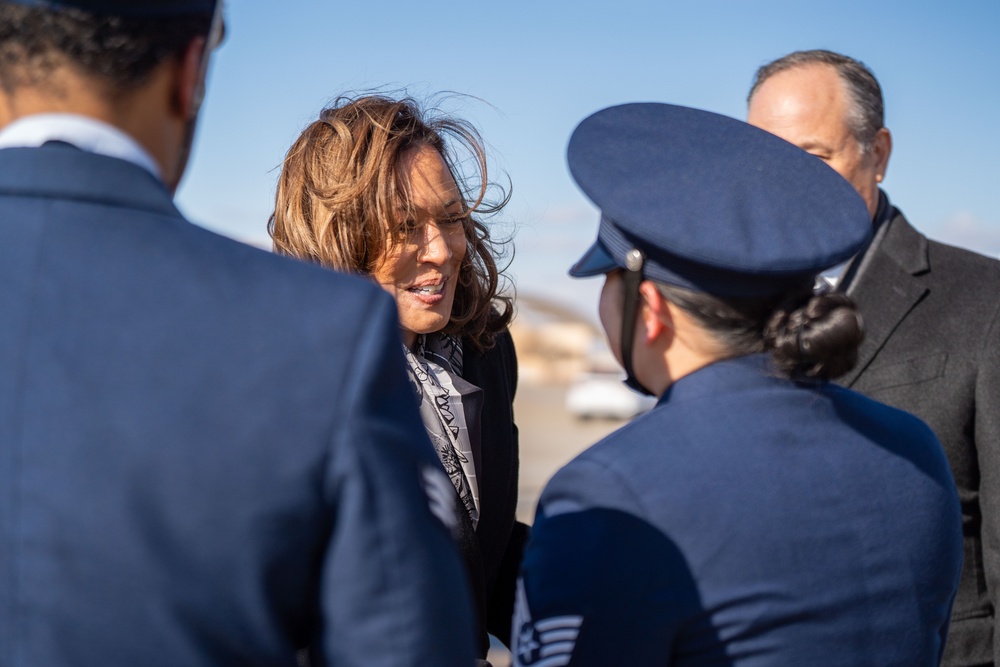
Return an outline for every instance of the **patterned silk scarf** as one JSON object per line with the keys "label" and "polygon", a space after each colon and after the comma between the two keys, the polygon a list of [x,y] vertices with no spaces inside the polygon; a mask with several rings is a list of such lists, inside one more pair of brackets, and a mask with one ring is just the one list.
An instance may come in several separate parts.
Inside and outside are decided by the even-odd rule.
{"label": "patterned silk scarf", "polygon": [[478,486],[469,433],[460,392],[456,388],[451,376],[461,377],[463,355],[461,341],[456,337],[445,334],[418,336],[414,351],[403,346],[411,382],[417,397],[421,418],[446,472],[449,476],[474,526],[478,523],[479,509]]}

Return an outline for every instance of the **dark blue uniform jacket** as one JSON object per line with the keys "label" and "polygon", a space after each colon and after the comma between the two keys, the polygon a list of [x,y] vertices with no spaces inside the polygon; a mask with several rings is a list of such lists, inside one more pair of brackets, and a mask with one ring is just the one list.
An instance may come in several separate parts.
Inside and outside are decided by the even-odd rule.
{"label": "dark blue uniform jacket", "polygon": [[938,665],[961,565],[962,543],[958,498],[942,449],[932,432],[915,417],[830,384],[801,385],[770,376],[764,357],[747,357],[714,363],[674,383],[653,410],[589,449],[556,474],[543,493],[525,560],[514,630],[516,665],[624,666],[681,665],[908,667]]}
{"label": "dark blue uniform jacket", "polygon": [[470,604],[459,559],[440,515],[449,486],[427,439],[402,367],[394,304],[377,286],[232,242],[185,222],[162,185],[138,166],[55,143],[41,147],[0,151],[0,665],[22,667],[78,665],[206,666],[296,665],[296,648],[312,644],[318,663],[342,666],[471,665],[474,657]]}

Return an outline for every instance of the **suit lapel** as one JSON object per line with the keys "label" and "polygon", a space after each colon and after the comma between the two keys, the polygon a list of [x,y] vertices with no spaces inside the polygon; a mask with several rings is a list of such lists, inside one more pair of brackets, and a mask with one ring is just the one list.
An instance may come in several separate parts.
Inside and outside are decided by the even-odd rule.
{"label": "suit lapel", "polygon": [[502,382],[498,368],[492,373],[484,373],[482,355],[475,350],[470,341],[466,340],[462,342],[466,351],[464,378],[469,382],[481,388],[483,405],[480,424],[480,464],[476,470],[483,470],[479,480],[481,511],[476,533],[486,559],[497,552],[497,539],[506,534],[502,525],[495,520],[503,515],[498,510],[506,505],[506,493],[513,470],[509,445],[498,440],[498,430],[503,427],[497,423],[497,414],[503,412],[498,405],[491,405],[490,401],[496,402],[506,400],[498,385]]}
{"label": "suit lapel", "polygon": [[860,349],[857,363],[850,373],[837,381],[850,388],[870,364],[900,324],[929,290],[919,276],[930,271],[927,240],[909,225],[901,213],[895,211],[883,238],[871,251],[875,253],[846,291],[857,303],[864,319],[865,337]]}

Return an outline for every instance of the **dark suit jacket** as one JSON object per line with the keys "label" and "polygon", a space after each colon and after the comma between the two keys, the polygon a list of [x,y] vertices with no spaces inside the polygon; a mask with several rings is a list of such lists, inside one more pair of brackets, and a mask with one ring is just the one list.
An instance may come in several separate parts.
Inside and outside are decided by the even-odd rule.
{"label": "dark suit jacket", "polygon": [[450,533],[434,515],[447,505],[450,487],[418,417],[400,354],[394,304],[377,286],[232,242],[185,222],[163,186],[147,172],[126,162],[54,144],[0,153],[0,664],[32,667],[79,665],[203,666],[296,664],[296,649],[310,643],[321,660],[339,666],[470,665],[474,658],[471,607]]}
{"label": "dark suit jacket", "polygon": [[481,510],[478,524],[474,532],[470,521],[464,516],[461,545],[470,573],[474,594],[479,610],[480,657],[485,658],[488,645],[487,631],[505,643],[509,642],[515,583],[528,530],[526,525],[514,521],[517,504],[519,456],[517,427],[514,423],[512,405],[517,383],[517,367],[515,351],[510,334],[505,331],[497,337],[495,346],[483,353],[477,351],[469,340],[463,340],[464,358],[463,378],[483,390],[483,403],[481,415],[481,442],[477,465]]}
{"label": "dark suit jacket", "polygon": [[880,401],[908,411],[923,419],[939,437],[949,460],[961,499],[964,537],[964,569],[957,594],[944,664],[949,666],[990,664],[1000,656],[996,609],[1000,599],[1000,262],[927,239],[912,227],[898,210],[893,209],[880,243],[871,249],[866,265],[846,290],[857,301],[864,319],[866,332],[857,367],[840,382]]}

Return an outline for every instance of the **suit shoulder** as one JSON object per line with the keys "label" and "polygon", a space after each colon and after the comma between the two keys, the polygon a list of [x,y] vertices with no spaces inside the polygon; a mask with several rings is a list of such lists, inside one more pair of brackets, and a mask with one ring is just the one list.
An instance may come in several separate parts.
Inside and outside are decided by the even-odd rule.
{"label": "suit shoulder", "polygon": [[928,239],[932,262],[932,270],[939,265],[945,266],[951,271],[959,272],[963,277],[967,277],[977,281],[986,280],[1000,280],[1000,260],[979,253],[971,250],[955,246],[939,241]]}
{"label": "suit shoulder", "polygon": [[906,433],[911,436],[917,436],[936,443],[937,438],[925,422],[912,413],[873,399],[852,389],[831,383],[826,383],[821,391],[830,397],[838,408],[838,413],[848,421],[852,418],[862,418],[871,419],[874,423],[882,424],[896,432]]}
{"label": "suit shoulder", "polygon": [[174,303],[168,310],[157,309],[158,318],[177,318],[176,308],[183,308],[189,317],[210,318],[218,338],[225,339],[251,356],[266,351],[271,362],[297,368],[308,362],[312,367],[311,377],[326,377],[332,384],[345,375],[343,370],[371,363],[374,346],[385,340],[398,341],[396,307],[390,296],[373,281],[264,251],[185,223],[176,231],[163,230],[155,240],[163,253],[156,274],[171,276],[169,289]]}
{"label": "suit shoulder", "polygon": [[872,443],[886,450],[895,452],[901,457],[915,462],[921,470],[946,484],[951,484],[952,476],[940,440],[928,424],[912,413],[875,400],[845,387],[829,384],[823,391],[832,399],[838,419],[855,434],[861,435]]}
{"label": "suit shoulder", "polygon": [[191,246],[186,249],[201,271],[215,271],[215,278],[222,281],[239,280],[248,299],[268,298],[268,308],[279,309],[287,307],[300,308],[303,304],[314,303],[317,298],[329,301],[331,293],[335,293],[336,311],[344,319],[352,309],[367,310],[373,300],[388,298],[384,291],[370,280],[271,252],[258,247],[229,238],[189,223],[186,227],[191,241]]}
{"label": "suit shoulder", "polygon": [[903,213],[896,209],[896,214],[906,235],[926,243],[929,255],[931,274],[937,272],[960,277],[964,280],[970,279],[974,281],[1000,279],[1000,260],[971,250],[932,239],[912,225]]}
{"label": "suit shoulder", "polygon": [[[583,509],[593,507],[613,508],[643,514],[642,499],[644,494],[634,487],[635,472],[634,466],[641,466],[646,457],[641,454],[648,446],[660,450],[666,446],[664,431],[659,425],[670,411],[668,406],[661,406],[637,418],[613,432],[579,454],[555,474],[545,488],[542,498],[544,504],[558,503],[563,508]],[[659,437],[649,437],[655,431]]]}
{"label": "suit shoulder", "polygon": [[982,331],[995,326],[1000,314],[1000,300],[995,299],[1000,283],[1000,260],[985,256],[975,252],[936,241],[928,240],[931,271],[927,278],[929,285],[947,295],[947,300],[967,327],[974,331]]}
{"label": "suit shoulder", "polygon": [[258,271],[269,272],[275,275],[285,275],[292,276],[297,280],[309,280],[310,274],[314,280],[328,280],[329,275],[347,276],[314,264],[274,253],[258,245],[228,237],[185,220],[184,230],[192,247],[203,247],[205,255],[216,261],[228,264],[230,269],[243,267],[247,272]]}
{"label": "suit shoulder", "polygon": [[539,502],[547,514],[560,514],[598,508],[612,508],[629,512],[641,512],[640,496],[632,490],[629,476],[611,461],[607,454],[609,444],[606,438],[580,454],[559,470],[546,485]]}
{"label": "suit shoulder", "polygon": [[[884,257],[893,256],[896,252],[919,253],[926,263],[921,267],[915,265],[911,268],[915,281],[930,289],[929,306],[943,317],[961,318],[964,327],[970,331],[979,332],[1000,313],[1000,302],[994,297],[1000,282],[1000,260],[929,238],[910,224],[904,215],[897,210],[898,218],[894,224],[902,223],[897,234],[891,242],[894,249],[878,255]],[[888,235],[883,243],[891,243]]]}

